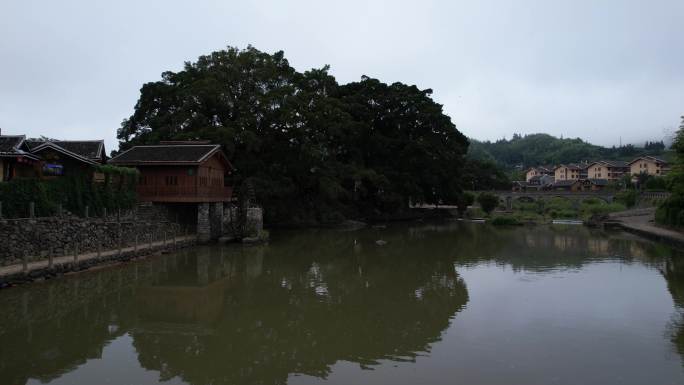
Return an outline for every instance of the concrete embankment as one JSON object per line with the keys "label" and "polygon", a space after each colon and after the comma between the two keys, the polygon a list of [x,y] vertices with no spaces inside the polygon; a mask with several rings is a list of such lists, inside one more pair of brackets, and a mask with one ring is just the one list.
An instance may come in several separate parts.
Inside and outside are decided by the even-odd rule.
{"label": "concrete embankment", "polygon": [[611,213],[603,223],[604,228],[618,228],[653,240],[670,244],[674,246],[684,248],[684,233],[676,230],[662,227],[655,224],[655,208],[646,208],[642,209],[630,210],[622,212]]}

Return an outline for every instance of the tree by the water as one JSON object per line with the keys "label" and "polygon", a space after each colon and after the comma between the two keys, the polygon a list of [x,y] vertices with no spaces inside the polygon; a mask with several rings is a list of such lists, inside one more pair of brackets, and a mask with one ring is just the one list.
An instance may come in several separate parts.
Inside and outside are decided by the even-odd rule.
{"label": "tree by the water", "polygon": [[345,218],[373,216],[402,211],[412,202],[454,202],[462,190],[462,163],[469,143],[431,96],[431,91],[400,83],[388,84],[365,76],[358,82],[340,85],[325,67],[300,73],[290,66],[282,51],[269,55],[250,46],[245,49],[230,48],[201,57],[178,72],[164,72],[160,81],[144,84],[133,114],[123,122],[118,134],[121,150],[135,145],[156,143],[161,140],[205,139],[222,145],[236,168],[233,183],[237,186],[249,178],[270,222],[307,224],[337,222]]}
{"label": "tree by the water", "polygon": [[656,214],[656,219],[659,223],[672,226],[680,227],[684,227],[684,116],[682,116],[680,125],[671,148],[676,153],[675,161],[670,172],[667,176],[668,183],[671,194],[660,206]]}

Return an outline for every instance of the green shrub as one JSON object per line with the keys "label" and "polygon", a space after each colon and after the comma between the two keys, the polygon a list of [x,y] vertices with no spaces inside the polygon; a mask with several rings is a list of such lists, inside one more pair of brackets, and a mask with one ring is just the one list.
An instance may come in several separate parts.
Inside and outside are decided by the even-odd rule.
{"label": "green shrub", "polygon": [[638,198],[638,191],[629,189],[629,190],[621,191],[615,195],[615,201],[620,203],[629,208],[633,207],[636,205]]}
{"label": "green shrub", "polygon": [[521,211],[534,212],[538,212],[540,207],[538,203],[536,202],[522,202],[518,201],[512,206],[516,209]]}
{"label": "green shrub", "polygon": [[569,209],[555,209],[550,211],[550,216],[555,219],[568,219],[577,218],[579,213],[575,210]]}
{"label": "green shrub", "polygon": [[582,210],[584,214],[585,213],[589,214],[589,216],[594,215],[606,214],[614,212],[624,211],[627,208],[623,204],[619,203],[611,203],[609,204],[597,205],[593,205],[587,208]]}
{"label": "green shrub", "polygon": [[25,217],[29,217],[29,203],[34,201],[35,207],[35,215],[40,216],[50,215],[56,209],[56,204],[49,199],[48,190],[45,184],[35,179],[17,179],[10,182],[0,183],[0,200],[3,204],[3,216],[8,218]]}
{"label": "green shrub", "polygon": [[60,205],[66,210],[77,215],[83,215],[88,205],[90,215],[97,215],[102,213],[104,208],[112,210],[120,208],[128,209],[134,206],[138,200],[135,191],[138,175],[136,170],[110,166],[100,166],[95,169],[105,174],[105,183],[93,183],[89,174],[66,176],[46,180],[34,179],[17,179],[0,184],[0,200],[3,204],[3,216],[10,218],[29,217],[29,202],[35,202],[35,216],[48,216],[57,214]]}
{"label": "green shrub", "polygon": [[484,216],[484,212],[481,208],[477,207],[471,207],[466,210],[465,216],[468,218],[472,219],[477,218],[481,218]]}
{"label": "green shrub", "polygon": [[485,192],[478,194],[477,200],[480,205],[482,209],[485,213],[489,214],[498,206],[499,202],[499,196],[490,193]]}
{"label": "green shrub", "polygon": [[554,211],[569,210],[573,210],[573,202],[568,199],[560,197],[555,197],[548,200],[545,205],[545,210],[548,212]]}
{"label": "green shrub", "polygon": [[675,193],[665,200],[658,208],[656,212],[656,222],[662,224],[676,227],[680,227],[684,226],[684,195]]}
{"label": "green shrub", "polygon": [[666,177],[660,177],[652,176],[646,180],[645,186],[646,190],[651,191],[666,191],[667,189]]}

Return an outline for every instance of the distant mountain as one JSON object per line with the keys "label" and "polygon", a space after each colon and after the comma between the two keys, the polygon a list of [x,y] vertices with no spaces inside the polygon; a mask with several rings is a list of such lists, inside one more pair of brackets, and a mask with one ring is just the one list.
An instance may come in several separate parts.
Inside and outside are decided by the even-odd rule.
{"label": "distant mountain", "polygon": [[472,159],[491,161],[506,169],[517,169],[546,164],[555,164],[597,160],[601,159],[612,160],[629,160],[644,154],[661,156],[666,155],[664,142],[646,142],[642,148],[630,144],[619,147],[603,147],[589,143],[579,138],[571,139],[558,138],[547,134],[532,134],[523,136],[515,133],[511,140],[502,139],[494,142],[471,139],[468,153],[468,157]]}

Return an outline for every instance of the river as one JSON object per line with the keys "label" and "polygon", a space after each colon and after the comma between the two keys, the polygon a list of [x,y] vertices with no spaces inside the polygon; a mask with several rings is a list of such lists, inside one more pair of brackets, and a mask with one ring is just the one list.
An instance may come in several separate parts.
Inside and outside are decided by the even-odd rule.
{"label": "river", "polygon": [[552,226],[496,228],[484,224],[450,223],[401,224],[351,231],[329,230],[274,231],[269,245],[243,247],[236,245],[198,247],[132,263],[0,291],[0,384],[89,384],[407,384],[569,384],[684,384],[684,254],[622,232],[603,232],[579,226]]}

